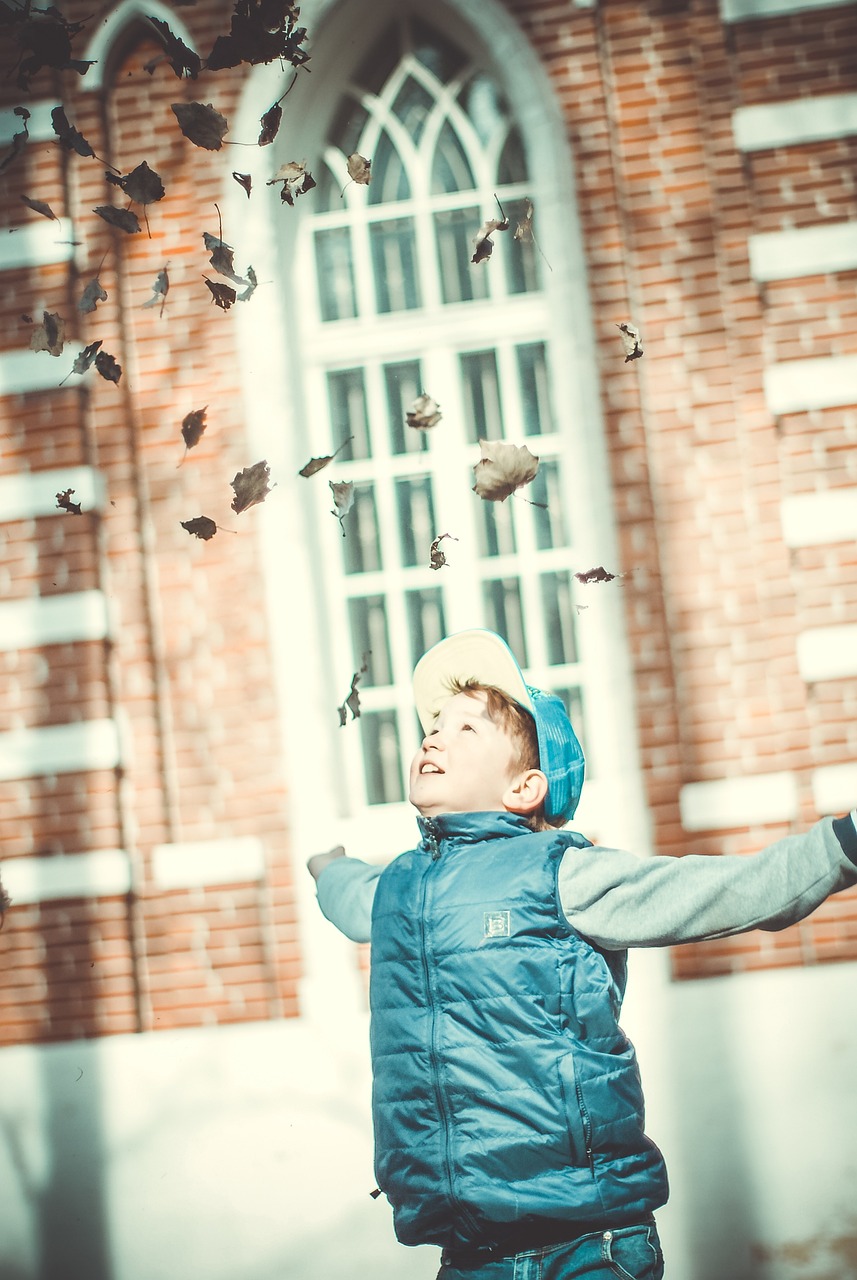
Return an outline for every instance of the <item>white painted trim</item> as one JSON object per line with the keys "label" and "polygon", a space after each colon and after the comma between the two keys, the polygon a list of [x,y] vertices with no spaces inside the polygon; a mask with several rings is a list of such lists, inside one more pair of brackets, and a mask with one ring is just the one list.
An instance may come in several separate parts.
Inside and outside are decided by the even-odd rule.
{"label": "white painted trim", "polygon": [[824,408],[857,405],[857,355],[849,355],[789,360],[770,365],[762,371],[767,408],[775,416]]}
{"label": "white painted trim", "polygon": [[37,220],[6,229],[0,236],[0,270],[12,270],[24,267],[41,266],[70,261],[74,255],[72,220],[62,217],[52,222],[34,214]]}
{"label": "white painted trim", "polygon": [[62,899],[106,897],[128,894],[131,887],[130,863],[126,852],[118,848],[77,854],[21,857],[4,860],[0,869],[4,886],[15,906]]}
{"label": "white painted trim", "polygon": [[817,768],[812,774],[812,789],[815,806],[819,816],[839,816],[853,809],[857,800],[857,763],[845,763]]}
{"label": "white painted trim", "polygon": [[857,220],[753,235],[748,240],[751,277],[760,283],[857,269]]}
{"label": "white painted trim", "polygon": [[815,546],[857,539],[857,486],[795,495],[784,499],[781,505],[781,518],[784,540],[788,547]]}
{"label": "white painted trim", "polygon": [[[20,103],[31,113],[26,123],[26,129],[29,135],[29,142],[39,142],[57,138],[50,113],[63,104],[57,99],[46,99],[33,102],[24,101]],[[9,145],[14,135],[23,132],[25,124],[21,117],[15,114],[13,107],[0,109],[0,147]]]}
{"label": "white painted trim", "polygon": [[857,93],[819,95],[774,103],[767,103],[738,108],[732,113],[733,132],[737,148],[741,151],[754,151],[850,136],[857,132]]}
{"label": "white painted trim", "polygon": [[758,824],[791,820],[797,815],[798,803],[796,778],[793,772],[784,772],[727,778],[688,784],[681,788],[679,799],[682,824],[686,831],[703,831],[736,828]]}
{"label": "white painted trim", "polygon": [[253,836],[158,845],[153,849],[152,860],[153,881],[160,889],[170,889],[252,882],[262,879],[265,869],[264,851],[261,841]]}
{"label": "white painted trim", "polygon": [[854,0],[720,0],[720,16],[722,21],[726,23],[763,19],[807,11],[819,8],[831,8],[854,3]]}
{"label": "white painted trim", "polygon": [[[157,0],[124,0],[97,26],[81,58],[94,63],[80,80],[80,89],[84,91],[100,91],[104,86],[112,46],[127,26],[136,21],[145,27],[147,18],[154,17],[167,23],[173,33],[191,50],[198,52],[187,27],[175,10]],[[156,28],[151,28],[153,35],[157,40]]]}
{"label": "white painted trim", "polygon": [[0,780],[50,776],[55,774],[114,768],[122,761],[118,728],[115,720],[101,719],[35,728],[11,730],[0,734]]}
{"label": "white painted trim", "polygon": [[93,590],[0,602],[0,651],[14,651],[80,641],[101,640],[107,637],[110,629],[106,596],[101,591]]}
{"label": "white painted trim", "polygon": [[80,504],[84,512],[101,512],[105,507],[106,491],[104,476],[89,466],[71,466],[67,468],[48,469],[32,472],[21,472],[0,477],[0,522],[30,519],[56,514],[66,519],[76,518],[56,504],[56,494],[73,489],[73,501]]}
{"label": "white painted trim", "polygon": [[846,678],[857,674],[857,624],[842,624],[831,626],[814,628],[803,631],[797,635],[797,656],[800,675],[807,682]]}
{"label": "white painted trim", "polygon": [[0,397],[31,392],[59,390],[67,375],[71,375],[65,383],[63,389],[79,384],[80,377],[89,377],[89,371],[82,375],[70,374],[74,361],[83,349],[83,344],[78,341],[65,342],[62,354],[55,357],[44,351],[36,352],[29,349],[0,352]]}

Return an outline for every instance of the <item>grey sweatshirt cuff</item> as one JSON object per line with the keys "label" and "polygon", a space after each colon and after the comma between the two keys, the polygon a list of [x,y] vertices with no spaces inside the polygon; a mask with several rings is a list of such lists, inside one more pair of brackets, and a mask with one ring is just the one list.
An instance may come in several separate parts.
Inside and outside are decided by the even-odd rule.
{"label": "grey sweatshirt cuff", "polygon": [[849,814],[833,821],[833,829],[844,853],[857,865],[857,808]]}

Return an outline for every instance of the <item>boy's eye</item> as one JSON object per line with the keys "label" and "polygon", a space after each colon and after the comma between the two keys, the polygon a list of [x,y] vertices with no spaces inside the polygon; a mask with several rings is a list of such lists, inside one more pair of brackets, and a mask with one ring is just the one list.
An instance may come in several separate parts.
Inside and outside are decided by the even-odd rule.
{"label": "boy's eye", "polygon": [[475,731],[474,726],[468,723],[464,723],[462,726],[463,730]]}

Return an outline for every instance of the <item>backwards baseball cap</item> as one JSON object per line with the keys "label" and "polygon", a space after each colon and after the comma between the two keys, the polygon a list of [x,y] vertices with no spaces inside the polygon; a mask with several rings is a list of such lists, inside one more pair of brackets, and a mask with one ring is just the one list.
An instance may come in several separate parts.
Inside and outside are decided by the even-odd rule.
{"label": "backwards baseball cap", "polygon": [[416,708],[423,729],[428,732],[445,702],[452,696],[452,682],[472,680],[499,689],[533,716],[537,730],[540,766],[549,781],[544,813],[549,822],[564,821],[572,817],[578,805],[583,784],[585,764],[583,752],[560,697],[528,685],[510,648],[498,634],[483,629],[473,629],[452,634],[429,649],[417,663],[412,679]]}

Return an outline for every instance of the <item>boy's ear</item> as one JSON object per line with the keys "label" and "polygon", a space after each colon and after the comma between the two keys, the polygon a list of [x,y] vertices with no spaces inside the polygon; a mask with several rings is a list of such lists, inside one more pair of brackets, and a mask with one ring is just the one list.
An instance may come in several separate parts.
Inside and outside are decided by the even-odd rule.
{"label": "boy's ear", "polygon": [[527,769],[516,775],[509,784],[503,796],[503,802],[507,811],[525,815],[533,813],[542,806],[547,796],[548,786],[546,775],[538,769]]}

